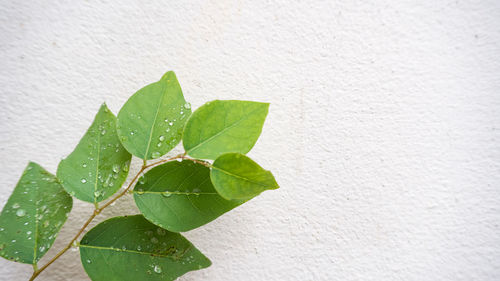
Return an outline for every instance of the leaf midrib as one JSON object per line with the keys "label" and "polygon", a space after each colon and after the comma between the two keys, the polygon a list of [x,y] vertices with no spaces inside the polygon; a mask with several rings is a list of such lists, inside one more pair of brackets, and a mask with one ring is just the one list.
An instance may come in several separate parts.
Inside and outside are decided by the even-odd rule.
{"label": "leaf midrib", "polygon": [[263,184],[259,182],[256,182],[244,177],[234,174],[222,169],[215,166],[212,166],[212,168],[220,171],[226,174],[243,180],[249,182],[266,188],[269,187],[274,187],[274,185],[272,186]]}
{"label": "leaf midrib", "polygon": [[214,195],[218,193],[212,192],[201,192],[197,193],[191,192],[168,192],[170,191],[163,192],[145,191],[135,191],[135,190],[130,193],[132,193],[141,195],[144,194],[162,194],[183,195]]}
{"label": "leaf midrib", "polygon": [[35,191],[36,189],[35,198],[35,224],[34,243],[34,251],[33,264],[37,264],[36,257],[37,257],[38,239],[38,208],[36,203],[38,200],[38,194],[39,188],[37,184]]}
{"label": "leaf midrib", "polygon": [[108,250],[112,251],[121,252],[131,253],[144,255],[148,256],[163,257],[175,259],[173,256],[174,255],[166,255],[153,253],[147,252],[143,252],[131,250],[126,249],[126,250],[121,249],[117,248],[107,247],[101,246],[97,246],[81,244],[80,243],[79,247],[86,248],[96,249],[101,250]]}
{"label": "leaf midrib", "polygon": [[144,159],[146,159],[148,158],[148,154],[152,139],[153,131],[157,120],[159,109],[163,100],[164,96],[166,92],[166,83],[168,82],[165,82],[165,86],[163,83],[162,85],[162,89],[160,99],[157,107],[152,125],[150,129],[150,132],[147,146],[146,147],[145,156],[144,154]]}
{"label": "leaf midrib", "polygon": [[98,203],[97,202],[96,191],[97,193],[97,186],[99,169],[100,155],[100,147],[101,145],[100,138],[101,131],[100,133],[98,129],[97,137],[98,135],[97,144],[98,144],[97,146],[96,171],[94,186],[94,192],[92,195],[94,199],[94,204]]}
{"label": "leaf midrib", "polygon": [[226,131],[237,125],[242,122],[246,120],[255,112],[262,109],[258,108],[250,112],[245,115],[240,119],[232,124],[230,126],[226,127],[217,133],[199,143],[195,146],[190,149],[189,149],[185,152],[188,153],[192,152],[197,149],[198,149],[198,147],[208,142],[217,137]]}

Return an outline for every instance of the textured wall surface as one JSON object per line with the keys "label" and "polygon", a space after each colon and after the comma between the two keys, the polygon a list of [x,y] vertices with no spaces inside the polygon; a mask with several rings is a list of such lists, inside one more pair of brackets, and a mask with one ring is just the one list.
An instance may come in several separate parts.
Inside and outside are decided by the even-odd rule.
{"label": "textured wall surface", "polygon": [[[195,108],[212,99],[242,99],[271,102],[270,112],[262,135],[250,156],[274,173],[282,189],[264,194],[207,225],[184,234],[214,262],[211,268],[182,276],[182,280],[500,280],[500,1],[309,1],[130,1],[0,1],[0,176],[0,206],[4,205],[28,161],[33,159],[54,173],[59,161],[73,150],[104,100],[116,114],[128,97],[141,87],[159,79],[165,71],[175,69],[187,99]],[[39,280],[87,280],[76,252],[69,252],[40,276]],[[64,245],[91,212],[91,206],[76,200],[73,213],[47,256],[51,256]],[[32,267],[0,259],[0,280],[27,280]],[[118,214],[138,212],[128,197],[100,216],[99,220]]]}

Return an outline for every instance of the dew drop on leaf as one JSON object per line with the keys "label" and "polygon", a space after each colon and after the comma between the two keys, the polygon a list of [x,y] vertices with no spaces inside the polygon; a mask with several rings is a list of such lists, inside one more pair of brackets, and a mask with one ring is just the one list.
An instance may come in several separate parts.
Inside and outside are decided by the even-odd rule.
{"label": "dew drop on leaf", "polygon": [[152,158],[154,158],[155,159],[160,157],[160,152],[153,152],[152,154]]}
{"label": "dew drop on leaf", "polygon": [[16,209],[20,207],[21,206],[17,203],[14,203],[12,206],[12,208]]}
{"label": "dew drop on leaf", "polygon": [[16,211],[16,215],[19,217],[22,217],[26,215],[26,213],[24,209],[19,209]]}
{"label": "dew drop on leaf", "polygon": [[159,265],[155,265],[154,268],[154,272],[159,273],[163,272],[162,271],[162,269]]}
{"label": "dew drop on leaf", "polygon": [[185,103],[184,106],[184,108],[189,109],[191,108],[191,104],[189,103]]}
{"label": "dew drop on leaf", "polygon": [[120,171],[120,167],[119,164],[114,164],[112,167],[112,169],[114,173],[118,173]]}
{"label": "dew drop on leaf", "polygon": [[82,179],[81,180],[82,183],[86,183],[88,181],[84,178]]}
{"label": "dew drop on leaf", "polygon": [[159,141],[164,141],[165,140],[165,136],[161,135],[159,138]]}

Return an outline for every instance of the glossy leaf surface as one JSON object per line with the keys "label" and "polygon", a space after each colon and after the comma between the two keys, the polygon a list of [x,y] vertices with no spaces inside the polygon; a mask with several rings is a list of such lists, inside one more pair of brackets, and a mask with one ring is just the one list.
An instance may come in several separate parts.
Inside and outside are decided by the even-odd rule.
{"label": "glossy leaf surface", "polygon": [[266,190],[280,188],[271,172],[264,169],[248,157],[242,154],[236,153],[228,153],[222,155],[215,160],[212,166],[211,175],[211,180],[217,191],[221,196],[229,200],[232,199],[249,199],[257,195]]}
{"label": "glossy leaf surface", "polygon": [[86,272],[93,281],[134,281],[173,280],[187,272],[208,267],[212,264],[206,257],[181,235],[177,233],[170,232],[155,225],[148,221],[141,215],[136,216],[116,217],[101,223],[88,232],[82,239],[80,243],[80,254],[82,263]]}
{"label": "glossy leaf surface", "polygon": [[237,152],[245,154],[251,150],[261,133],[264,122],[268,112],[269,104],[249,101],[223,100],[216,100],[207,103],[196,110],[191,117],[186,125],[183,137],[183,145],[187,154],[193,157],[201,159],[216,159],[219,155],[229,152]]}
{"label": "glossy leaf surface", "polygon": [[24,263],[35,264],[44,256],[52,245],[59,231],[65,222],[72,207],[72,198],[67,194],[58,181],[56,177],[48,172],[36,163],[30,162],[24,172],[3,210],[0,216],[0,256],[12,260]]}
{"label": "glossy leaf surface", "polygon": [[119,189],[127,177],[131,159],[131,155],[122,145],[118,138],[116,131],[116,118],[110,110],[103,103],[92,124],[75,149],[67,158],[62,160],[58,166],[57,175],[68,193],[83,201],[94,203],[107,199]]}
{"label": "glossy leaf surface", "polygon": [[184,100],[181,88],[174,72],[169,71],[159,81],[146,86],[134,94],[123,106],[118,115],[118,133],[123,144],[128,151],[139,158],[147,160],[157,158],[165,154],[177,145],[181,139],[184,126],[186,121],[191,114],[191,105]]}
{"label": "glossy leaf surface", "polygon": [[156,167],[146,173],[139,181],[135,187],[133,192],[135,201],[142,214],[149,220],[155,224],[171,231],[178,232],[187,231],[196,228],[209,222],[239,205],[245,202],[240,200],[226,200],[219,195],[214,188],[210,180],[210,172],[209,168],[191,161],[184,161],[180,162],[174,161]]}

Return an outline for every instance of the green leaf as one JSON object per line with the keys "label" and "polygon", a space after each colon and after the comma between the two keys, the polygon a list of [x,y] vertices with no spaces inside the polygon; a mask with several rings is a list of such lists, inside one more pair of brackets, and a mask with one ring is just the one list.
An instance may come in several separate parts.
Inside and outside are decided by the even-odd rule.
{"label": "green leaf", "polygon": [[205,256],[180,234],[170,232],[156,226],[148,221],[141,215],[134,216],[115,217],[99,224],[87,233],[80,242],[80,254],[82,263],[86,272],[93,281],[122,281],[173,280],[187,272],[208,267],[212,263]]}
{"label": "green leaf", "polygon": [[119,141],[116,131],[116,118],[112,112],[103,103],[92,124],[75,149],[68,157],[60,162],[57,172],[57,176],[60,180],[67,192],[79,199],[88,202],[96,203],[108,198],[116,192],[124,182],[128,174],[131,158],[131,154],[126,151]]}
{"label": "green leaf", "polygon": [[138,157],[145,160],[157,158],[165,154],[175,147],[181,140],[182,132],[186,121],[191,114],[190,104],[186,102],[183,96],[181,88],[174,72],[169,71],[159,81],[146,86],[134,94],[123,106],[118,115],[118,133],[124,146],[129,152]]}
{"label": "green leaf", "polygon": [[191,161],[184,161],[180,162],[174,161],[156,167],[147,172],[139,181],[133,191],[136,204],[141,212],[148,220],[161,227],[176,232],[181,232],[191,230],[207,223],[213,220],[244,202],[240,200],[229,201],[222,198],[215,190],[210,180],[210,172],[209,168]]}
{"label": "green leaf", "polygon": [[224,100],[217,100],[207,103],[196,110],[187,123],[185,129],[183,137],[183,145],[186,151],[190,156],[202,159],[216,159],[219,155],[229,152],[237,152],[245,154],[251,150],[261,133],[264,122],[268,112],[269,103],[265,103],[246,101]]}
{"label": "green leaf", "polygon": [[229,200],[232,199],[249,199],[254,197],[266,190],[279,188],[279,187],[274,177],[270,171],[265,170],[252,160],[243,154],[235,153],[228,153],[220,156],[213,162],[211,173],[211,180],[217,191],[221,196]]}
{"label": "green leaf", "polygon": [[56,177],[48,172],[36,163],[30,162],[24,172],[22,176],[4,208],[0,216],[0,256],[12,260],[24,263],[35,264],[44,256],[53,243],[60,229],[65,222],[72,207],[72,198],[64,190],[58,181]]}

